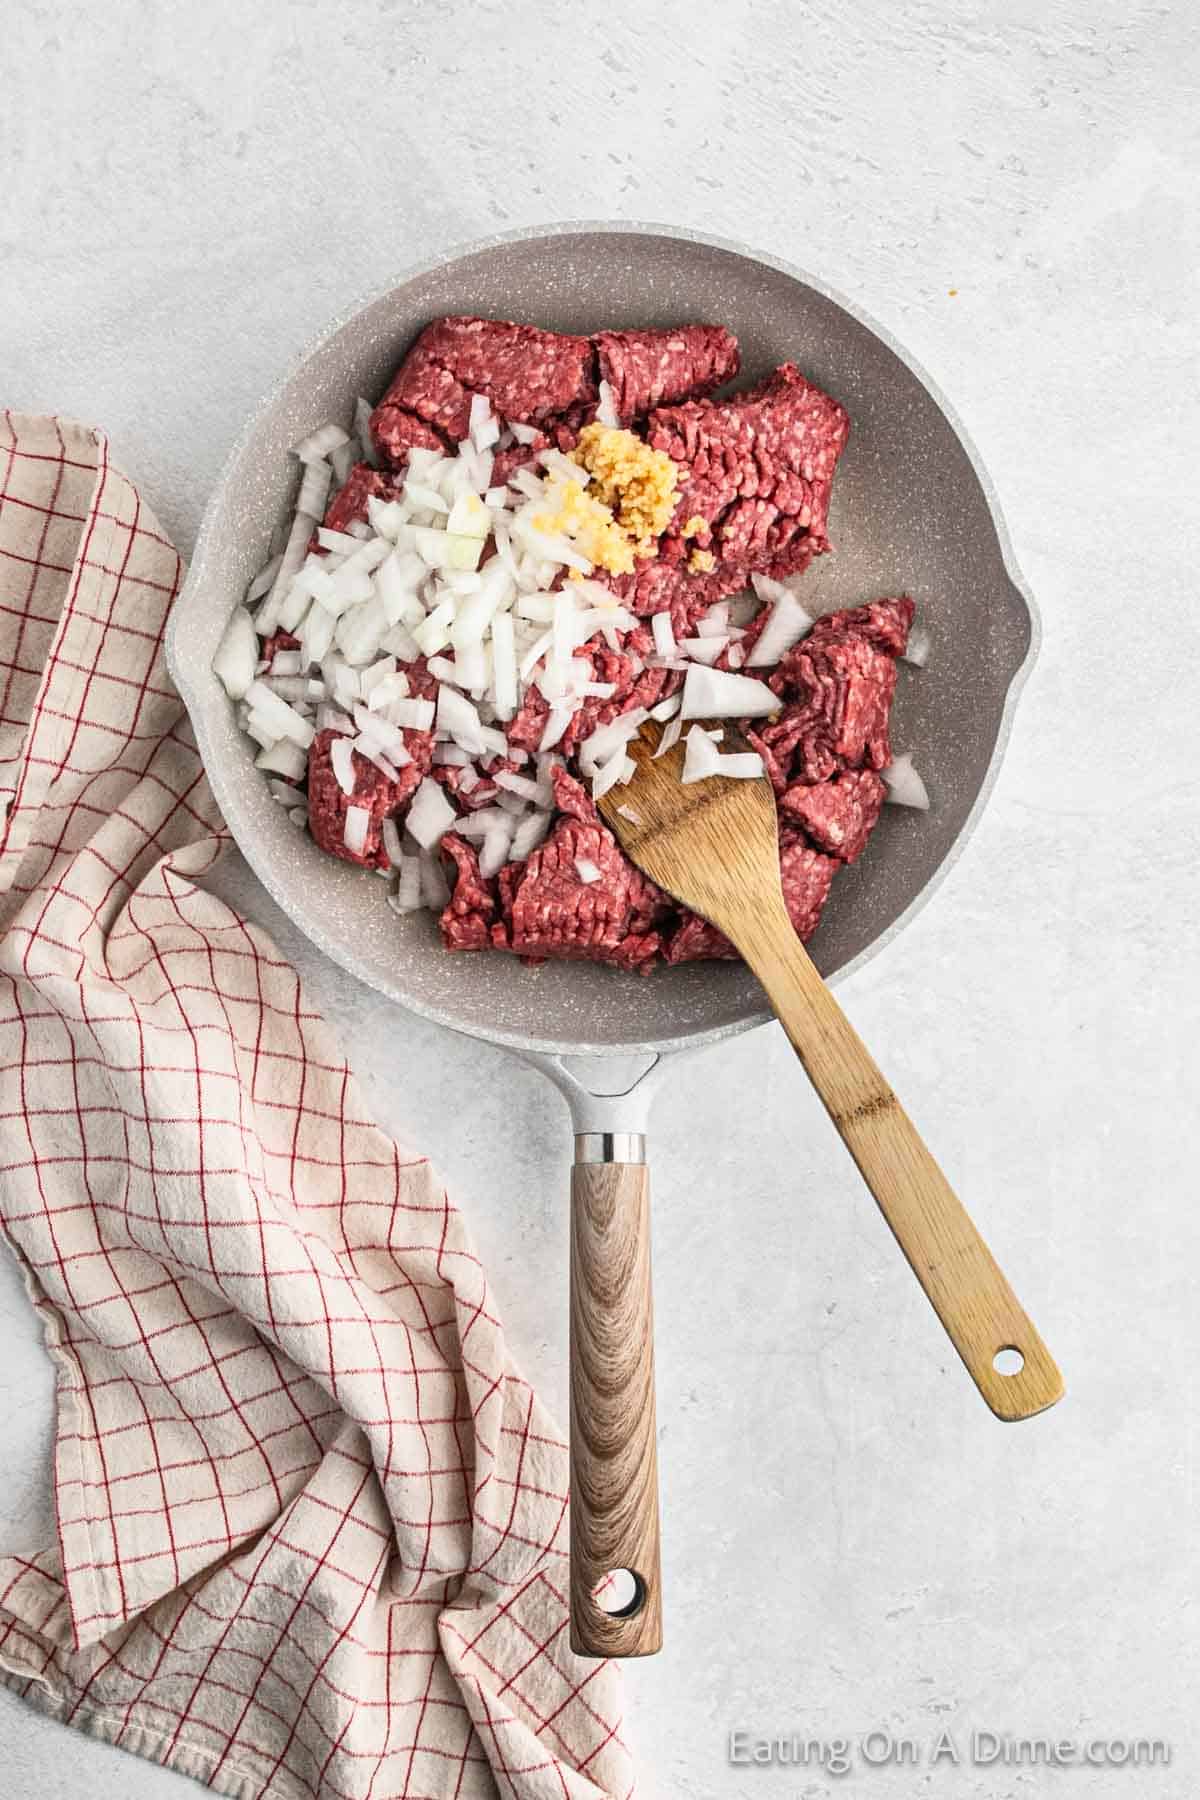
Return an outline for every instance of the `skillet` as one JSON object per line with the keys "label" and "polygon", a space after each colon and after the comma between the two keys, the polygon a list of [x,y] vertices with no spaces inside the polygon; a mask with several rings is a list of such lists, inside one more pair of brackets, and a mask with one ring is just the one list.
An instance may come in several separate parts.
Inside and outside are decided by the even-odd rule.
{"label": "skillet", "polygon": [[[805,575],[804,602],[816,612],[908,591],[933,642],[926,669],[901,669],[891,732],[897,748],[914,750],[934,801],[927,815],[888,807],[860,863],[840,874],[809,951],[827,981],[860,968],[904,928],[959,855],[988,798],[1039,635],[1036,609],[1016,567],[995,494],[965,431],[934,384],[887,333],[814,277],[728,242],[656,225],[574,224],[491,237],[414,268],[343,316],[308,349],[257,409],[228,458],[205,514],[187,581],[170,618],[166,653],[220,807],[244,856],[273,897],[317,946],[354,976],[425,1018],[505,1046],[544,1072],[568,1099],[575,1128],[577,1185],[600,1165],[644,1162],[646,1113],[670,1055],[712,1044],[770,1018],[756,981],[740,963],[696,963],[638,978],[586,963],[548,963],[532,971],[506,955],[446,955],[428,913],[399,919],[386,904],[384,884],[320,852],[273,801],[210,664],[228,618],[295,497],[296,467],[288,448],[326,419],[347,419],[356,395],[378,398],[410,342],[430,319],[445,313],[489,314],[572,332],[706,320],[726,324],[740,339],[745,384],[789,358],[848,408],[853,427],[834,485],[829,532],[835,548]],[[637,1365],[640,1460],[599,1508],[589,1561],[633,1575],[607,1599],[572,1608],[572,1644],[588,1655],[640,1655],[661,1644],[648,1263],[619,1267],[609,1249],[608,1296],[614,1327],[645,1333]],[[594,1421],[572,1382],[572,1457]],[[620,1311],[638,1283],[646,1290],[641,1314]],[[640,1567],[626,1554],[642,1520]]]}

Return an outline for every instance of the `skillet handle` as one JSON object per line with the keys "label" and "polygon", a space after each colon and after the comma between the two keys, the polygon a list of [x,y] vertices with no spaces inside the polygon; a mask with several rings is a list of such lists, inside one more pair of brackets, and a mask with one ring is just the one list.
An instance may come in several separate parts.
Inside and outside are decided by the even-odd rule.
{"label": "skillet handle", "polygon": [[[576,1163],[572,1176],[570,1313],[570,1642],[575,1653],[595,1657],[629,1657],[653,1654],[661,1649],[662,1625],[648,1180],[641,1134],[584,1133],[576,1137]],[[607,1588],[611,1601],[625,1601],[619,1612],[607,1612],[594,1595],[598,1584],[617,1570],[629,1572]]]}

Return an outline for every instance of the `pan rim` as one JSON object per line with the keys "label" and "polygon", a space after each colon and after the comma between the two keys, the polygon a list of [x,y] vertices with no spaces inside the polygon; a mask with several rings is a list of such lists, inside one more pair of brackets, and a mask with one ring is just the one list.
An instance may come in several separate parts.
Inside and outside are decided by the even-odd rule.
{"label": "pan rim", "polygon": [[[1007,684],[996,737],[984,776],[964,822],[934,873],[904,909],[870,944],[828,978],[831,987],[851,977],[880,955],[932,899],[962,855],[993,792],[1010,739],[1016,707],[1040,651],[1043,625],[1034,595],[1018,565],[1001,503],[989,472],[962,419],[938,383],[890,330],[835,288],[797,265],[734,240],[653,221],[582,220],[527,226],[460,243],[410,265],[342,310],[304,345],[251,411],[224,459],[204,509],[185,580],[168,619],[165,643],[168,671],[188,711],[206,774],[223,817],[228,817],[232,786],[214,753],[203,708],[181,645],[182,619],[205,578],[205,564],[217,531],[216,513],[235,468],[259,428],[301,369],[355,318],[401,286],[447,264],[506,245],[587,234],[646,236],[693,244],[743,258],[795,280],[835,305],[885,346],[925,389],[959,442],[982,492],[1008,581],[1027,611],[1030,631],[1027,651]],[[257,852],[234,838],[242,855],[270,896],[315,946],[341,969],[412,1013],[469,1037],[544,1056],[634,1056],[702,1048],[769,1022],[774,1016],[766,1006],[725,1022],[668,1036],[617,1044],[538,1036],[503,1028],[475,1029],[437,1005],[380,984],[356,966],[352,949],[321,929],[319,922],[297,920],[285,888]]]}

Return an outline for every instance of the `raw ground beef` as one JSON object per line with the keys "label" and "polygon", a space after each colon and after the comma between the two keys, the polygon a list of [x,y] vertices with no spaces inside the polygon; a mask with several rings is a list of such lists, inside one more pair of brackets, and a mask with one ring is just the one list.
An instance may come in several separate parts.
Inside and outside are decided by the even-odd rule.
{"label": "raw ground beef", "polygon": [[908,596],[878,600],[864,606],[826,615],[816,621],[806,641],[809,648],[840,636],[850,635],[860,637],[874,648],[893,658],[901,657],[905,653],[916,607]]}
{"label": "raw ground beef", "polygon": [[818,849],[848,864],[859,857],[878,818],[886,795],[886,784],[872,769],[845,771],[818,786],[795,782],[784,790],[779,800],[779,812],[790,822],[799,826]]}
{"label": "raw ground beef", "polygon": [[737,375],[741,359],[736,338],[722,326],[692,325],[674,329],[599,332],[593,339],[598,357],[598,374],[612,387],[614,406],[623,427],[655,408],[707,395]]}
{"label": "raw ground beef", "polygon": [[[560,817],[545,842],[521,864],[507,864],[493,883],[482,879],[474,851],[458,837],[442,840],[454,863],[456,879],[452,898],[441,919],[443,942],[448,949],[508,949],[531,963],[553,956],[602,961],[627,970],[648,969],[663,948],[657,922],[668,914],[670,904],[664,895],[627,860],[581,786],[563,768],[556,768],[553,776]],[[601,871],[600,880],[584,882],[576,863],[591,862]]]}
{"label": "raw ground beef", "polygon": [[[883,769],[893,760],[887,728],[896,680],[896,657],[904,649],[913,614],[912,601],[904,598],[826,617],[783,658],[768,684],[788,703],[779,719],[761,729],[761,739],[777,763],[789,762],[792,778],[810,784],[826,781],[841,768]],[[896,646],[893,650],[875,647],[885,643]]]}
{"label": "raw ground beef", "polygon": [[367,519],[369,497],[388,498],[393,491],[393,478],[384,472],[373,468],[368,463],[360,462],[352,466],[345,482],[333,497],[327,509],[323,523],[326,528],[344,532],[352,522]]}
{"label": "raw ground beef", "polygon": [[386,398],[371,416],[371,428],[373,440],[381,455],[395,468],[406,462],[410,451],[416,449],[430,449],[441,452],[445,446],[437,430],[401,405],[388,402]]}
{"label": "raw ground beef", "polygon": [[[405,744],[413,760],[401,769],[395,782],[357,752],[351,752],[355,783],[352,795],[344,793],[333,770],[329,747],[338,733],[328,730],[317,733],[310,748],[308,767],[308,815],[311,834],[320,847],[335,856],[367,867],[387,868],[388,860],[382,845],[382,822],[385,817],[396,814],[409,800],[430,767],[435,739],[433,732],[405,731]],[[365,807],[370,811],[365,850],[358,855],[347,848],[344,838],[346,813],[350,806]]]}
{"label": "raw ground beef", "polygon": [[599,378],[609,381],[623,425],[661,405],[705,396],[738,373],[738,342],[724,327],[698,324],[663,330],[604,331],[590,338],[556,333],[528,325],[468,316],[436,320],[421,334],[372,415],[370,429],[379,452],[391,467],[400,468],[413,447],[443,449],[466,437],[472,393],[484,394],[504,419],[542,428],[535,443],[499,451],[492,475],[497,484],[551,443],[564,453],[574,447],[579,430],[595,416]]}
{"label": "raw ground beef", "polygon": [[808,381],[793,364],[784,364],[756,387],[721,403],[700,399],[653,411],[648,422],[648,442],[674,459],[684,471],[673,527],[678,534],[696,516],[706,521],[708,529],[694,538],[696,545],[712,547],[720,563],[729,567],[778,574],[797,572],[814,555],[827,550],[826,520],[834,470],[849,431],[849,418],[841,406]]}
{"label": "raw ground beef", "polygon": [[588,338],[556,334],[532,326],[472,317],[438,319],[421,334],[372,417],[371,432],[380,449],[398,461],[394,448],[399,441],[407,454],[409,425],[395,417],[396,411],[415,417],[452,442],[467,436],[471,394],[486,394],[496,412],[506,419],[534,425],[593,404],[596,395],[593,347]]}
{"label": "raw ground beef", "polygon": [[451,899],[441,915],[440,924],[443,943],[448,950],[475,950],[487,948],[490,942],[491,923],[496,911],[496,900],[492,885],[484,881],[480,873],[477,853],[472,846],[454,833],[442,838],[441,849],[454,863],[455,880]]}
{"label": "raw ground beef", "polygon": [[[707,397],[739,371],[737,340],[720,326],[600,332],[589,338],[478,317],[438,319],[421,334],[371,418],[371,432],[386,467],[356,464],[328,509],[326,524],[338,530],[366,517],[368,498],[394,493],[411,448],[450,449],[468,433],[471,395],[485,394],[501,418],[537,428],[535,440],[495,451],[491,480],[498,486],[550,445],[569,451],[596,411],[599,380],[609,383],[618,417],[679,464],[678,503],[657,555],[623,577],[595,573],[640,621],[667,610],[677,639],[689,636],[712,604],[744,589],[753,570],[782,580],[828,549],[827,518],[833,474],[850,426],[845,411],[789,362],[747,392],[719,402]],[[803,939],[816,929],[836,869],[860,857],[884,804],[890,706],[913,614],[912,601],[900,596],[823,617],[769,676],[781,708],[773,718],[745,726],[779,798],[781,879],[793,925]],[[556,816],[545,841],[526,858],[485,879],[474,846],[453,832],[441,841],[453,891],[440,922],[448,950],[505,949],[533,963],[548,957],[587,958],[630,970],[735,954],[721,934],[657,889],[628,861],[579,782],[562,766],[554,770]],[[380,828],[388,813],[402,826],[404,807],[427,771],[467,814],[503,795],[494,777],[504,769],[526,773],[543,736],[550,706],[533,686],[506,732],[514,758],[485,763],[474,786],[463,792],[461,767],[432,763],[434,733],[405,732],[412,759],[395,782],[355,753],[355,794],[346,797],[332,774],[329,731],[319,733],[310,752],[307,810],[314,839],[336,857],[386,867]],[[682,685],[679,671],[639,666],[655,653],[649,625],[640,623],[616,651],[598,636],[576,652],[615,693],[586,699],[555,750],[568,759],[591,732],[634,706],[651,706]],[[345,812],[351,803],[369,808],[367,849],[356,857],[344,847]],[[428,697],[437,690],[423,663],[408,669],[413,693]],[[279,633],[263,647],[268,657],[296,640]],[[764,611],[740,644],[742,657],[758,636]],[[580,861],[601,871],[598,880],[581,880]]]}

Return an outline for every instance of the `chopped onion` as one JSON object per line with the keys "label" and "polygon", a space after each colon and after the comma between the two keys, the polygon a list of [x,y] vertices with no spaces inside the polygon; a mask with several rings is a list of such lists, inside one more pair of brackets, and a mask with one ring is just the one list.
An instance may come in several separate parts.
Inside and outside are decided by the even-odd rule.
{"label": "chopped onion", "polygon": [[470,699],[449,685],[442,685],[439,690],[436,708],[436,720],[439,730],[446,732],[462,749],[474,755],[483,752],[483,726],[477,709]]}
{"label": "chopped onion", "polygon": [[524,861],[548,835],[552,814],[549,810],[534,812],[526,816],[518,825],[513,837],[510,849],[510,861]]}
{"label": "chopped onion", "polygon": [[449,627],[455,615],[456,604],[451,597],[434,607],[423,623],[414,630],[413,636],[423,654],[428,657],[437,653],[449,645]]}
{"label": "chopped onion", "polygon": [[306,712],[309,701],[307,678],[300,676],[278,676],[272,673],[263,678],[265,686],[270,687],[271,691],[303,713]]}
{"label": "chopped onion", "polygon": [[319,546],[328,552],[344,555],[350,555],[358,549],[360,540],[350,534],[320,525],[316,533]]}
{"label": "chopped onion", "polygon": [[356,782],[353,764],[353,751],[351,741],[348,737],[337,737],[331,743],[329,749],[331,767],[340,788],[347,796],[352,795],[355,789]]}
{"label": "chopped onion", "polygon": [[412,760],[405,743],[403,730],[379,714],[373,714],[360,704],[356,704],[352,712],[359,732],[356,748],[373,760],[382,755],[398,768],[409,764]]}
{"label": "chopped onion", "polygon": [[466,492],[458,497],[450,511],[445,528],[447,535],[454,535],[485,540],[491,532],[491,514],[476,493]]}
{"label": "chopped onion", "polygon": [[636,771],[636,764],[621,745],[611,754],[608,760],[597,768],[592,780],[592,798],[598,800],[615,785],[628,782]]}
{"label": "chopped onion", "polygon": [[398,726],[423,732],[433,728],[436,708],[433,700],[413,698],[403,698],[392,702],[388,709],[389,719]]}
{"label": "chopped onion", "polygon": [[422,558],[432,569],[475,570],[478,565],[484,542],[483,537],[454,534],[436,528],[416,527],[413,532],[415,547]]}
{"label": "chopped onion", "polygon": [[910,632],[903,659],[915,666],[922,668],[926,667],[931,647],[931,638],[928,630],[922,627],[914,627]]}
{"label": "chopped onion", "polygon": [[533,445],[541,434],[538,428],[518,421],[508,421],[508,428],[512,433],[517,443],[526,446]]}
{"label": "chopped onion", "polygon": [[657,722],[666,722],[673,719],[680,710],[682,702],[681,694],[676,693],[659,702],[649,709],[649,718]]}
{"label": "chopped onion", "polygon": [[539,752],[545,752],[561,741],[569,726],[573,715],[573,709],[560,706],[552,706],[549,713],[538,747]]}
{"label": "chopped onion", "polygon": [[258,572],[249,583],[244,596],[244,604],[251,606],[268,591],[272,585],[282,559],[281,553],[272,557]]}
{"label": "chopped onion", "polygon": [[381,642],[381,648],[394,655],[401,661],[407,663],[416,661],[421,655],[420,648],[410,630],[401,623],[392,627]]}
{"label": "chopped onion", "polygon": [[507,720],[514,715],[518,705],[517,668],[515,652],[513,619],[511,613],[498,613],[492,619],[491,630],[493,678],[492,682],[493,702],[498,716]]}
{"label": "chopped onion", "polygon": [[257,640],[254,624],[248,612],[239,604],[234,609],[213,660],[212,668],[231,699],[236,701],[243,699],[254,682],[257,659]]}
{"label": "chopped onion", "polygon": [[395,820],[391,816],[383,818],[381,830],[382,842],[390,864],[394,869],[402,869],[404,860],[402,849],[400,832]]}
{"label": "chopped onion", "polygon": [[373,596],[364,602],[349,609],[338,620],[335,633],[335,644],[349,665],[361,668],[373,661],[378,655],[389,628],[387,615],[382,603],[377,597]]}
{"label": "chopped onion", "polygon": [[319,519],[324,513],[333,476],[332,466],[324,460],[313,460],[306,462],[296,504],[297,511]]}
{"label": "chopped onion", "polygon": [[639,826],[643,823],[642,816],[633,808],[627,804],[621,802],[616,809],[617,813],[635,826]]}
{"label": "chopped onion", "polygon": [[681,778],[681,784],[689,784],[716,774],[720,754],[710,735],[698,726],[693,726],[688,733],[685,745],[685,758]]}
{"label": "chopped onion", "polygon": [[682,718],[678,715],[669,721],[662,735],[658,748],[654,751],[652,759],[657,759],[665,754],[676,745],[681,734],[683,722]]}
{"label": "chopped onion", "polygon": [[434,487],[416,480],[410,473],[403,484],[403,491],[406,498],[412,505],[422,510],[443,514],[450,514],[450,505]]}
{"label": "chopped onion", "polygon": [[425,777],[416,791],[407,816],[407,829],[424,849],[432,849],[455,823],[455,811],[441,786],[430,777]]}
{"label": "chopped onion", "polygon": [[689,669],[684,685],[681,712],[683,718],[765,717],[779,709],[781,702],[765,682],[743,675],[695,665]]}
{"label": "chopped onion", "polygon": [[276,628],[280,610],[294,578],[304,564],[309,539],[317,521],[306,514],[297,512],[294,516],[285,546],[279,561],[272,587],[255,620],[255,629],[260,637],[270,637]]}
{"label": "chopped onion", "polygon": [[681,783],[688,784],[714,776],[738,779],[754,779],[763,776],[763,763],[758,753],[751,751],[723,754],[717,749],[716,734],[711,734],[694,725],[688,734]]}
{"label": "chopped onion", "polygon": [[343,834],[344,846],[353,855],[363,855],[366,850],[371,813],[369,807],[351,806],[346,809]]}
{"label": "chopped onion", "polygon": [[755,574],[751,579],[760,598],[771,603],[772,610],[757,641],[751,650],[747,662],[748,667],[762,667],[774,665],[812,629],[813,619],[788,587]]}
{"label": "chopped onion", "polygon": [[349,442],[349,434],[338,425],[328,423],[319,427],[294,446],[293,453],[302,463],[313,463],[324,459],[335,449]]}
{"label": "chopped onion", "polygon": [[499,770],[492,778],[497,785],[511,793],[535,804],[545,803],[547,797],[544,788],[539,783],[505,770]]}
{"label": "chopped onion", "polygon": [[422,903],[429,909],[439,912],[450,902],[450,892],[438,855],[426,853],[417,860]]}
{"label": "chopped onion", "polygon": [[520,679],[527,682],[533,670],[551,648],[553,641],[553,633],[548,631],[538,637],[522,659],[519,666]]}
{"label": "chopped onion", "polygon": [[355,412],[355,425],[363,460],[373,467],[379,467],[379,458],[370,429],[370,419],[373,410],[369,401],[360,396],[356,401]]}
{"label": "chopped onion", "polygon": [[[396,665],[393,657],[385,655],[361,671],[359,679],[361,696],[369,703],[372,695],[390,678],[394,678],[396,674]],[[403,684],[400,697],[408,692],[407,678],[401,674],[400,680]]]}
{"label": "chopped onion", "polygon": [[515,606],[517,617],[543,624],[550,624],[554,616],[554,596],[545,594],[534,593],[522,596]]}
{"label": "chopped onion", "polygon": [[601,380],[598,385],[598,403],[596,413],[596,422],[606,426],[619,427],[620,420],[612,387],[608,382]]}
{"label": "chopped onion", "polygon": [[602,871],[593,861],[581,857],[575,859],[575,869],[580,881],[589,885],[602,880]]}
{"label": "chopped onion", "polygon": [[622,751],[631,738],[636,735],[649,715],[648,710],[638,706],[622,714],[590,735],[579,747],[580,764],[586,773],[592,773],[599,763],[609,758],[614,749]]}
{"label": "chopped onion", "polygon": [[680,642],[679,648],[691,661],[710,666],[716,662],[729,643],[728,636],[701,638],[697,637],[685,639]]}
{"label": "chopped onion", "polygon": [[396,911],[402,914],[419,911],[423,904],[421,894],[421,859],[415,855],[404,855],[399,866],[399,877],[395,894],[389,898]]}
{"label": "chopped onion", "polygon": [[277,695],[260,680],[255,680],[247,690],[246,697],[252,707],[252,720],[256,713],[263,723],[274,730],[275,739],[288,738],[298,744],[301,749],[307,750],[315,734],[313,725],[289,704]]}
{"label": "chopped onion", "polygon": [[924,811],[930,809],[930,799],[924,783],[914,764],[910,753],[903,753],[894,757],[892,763],[882,771],[882,777],[888,788],[887,802]]}
{"label": "chopped onion", "polygon": [[495,876],[508,860],[512,842],[515,822],[509,818],[503,826],[495,826],[485,832],[479,858],[480,875],[487,879]]}
{"label": "chopped onion", "polygon": [[296,743],[288,739],[282,739],[269,748],[264,748],[255,759],[255,766],[266,772],[278,775],[289,781],[294,782],[301,780],[306,773],[308,760],[306,752]]}
{"label": "chopped onion", "polygon": [[[382,605],[390,627],[403,621],[410,625],[420,623],[425,615],[416,593],[416,583],[410,579],[406,559],[398,550],[393,550],[379,566],[374,576],[374,592]],[[418,580],[423,572],[419,565]]]}
{"label": "chopped onion", "polygon": [[677,654],[677,645],[669,612],[663,611],[652,615],[651,624],[654,642],[657,653],[664,658],[674,658]]}

